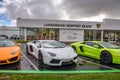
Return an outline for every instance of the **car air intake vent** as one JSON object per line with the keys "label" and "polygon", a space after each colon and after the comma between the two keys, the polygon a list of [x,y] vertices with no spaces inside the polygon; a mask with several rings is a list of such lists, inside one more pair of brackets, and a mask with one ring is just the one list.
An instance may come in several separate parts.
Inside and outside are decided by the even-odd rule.
{"label": "car air intake vent", "polygon": [[14,57],[10,59],[9,58],[9,62],[15,61],[19,58],[18,57]]}

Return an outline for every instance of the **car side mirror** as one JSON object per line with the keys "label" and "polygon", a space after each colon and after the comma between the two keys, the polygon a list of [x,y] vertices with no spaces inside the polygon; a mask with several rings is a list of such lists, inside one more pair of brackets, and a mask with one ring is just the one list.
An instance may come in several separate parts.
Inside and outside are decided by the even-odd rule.
{"label": "car side mirror", "polygon": [[99,48],[99,46],[97,45],[92,46],[95,48]]}

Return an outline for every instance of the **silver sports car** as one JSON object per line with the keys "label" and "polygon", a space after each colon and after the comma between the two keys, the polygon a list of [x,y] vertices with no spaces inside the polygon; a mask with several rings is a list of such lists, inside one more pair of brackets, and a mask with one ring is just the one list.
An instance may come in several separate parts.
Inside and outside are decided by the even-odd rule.
{"label": "silver sports car", "polygon": [[58,66],[65,65],[69,64],[74,63],[77,61],[77,54],[72,47],[65,45],[65,44],[55,40],[35,40],[30,42],[29,41],[26,45],[26,48],[27,54],[31,54],[32,55],[40,61],[38,62],[45,64],[53,66]]}

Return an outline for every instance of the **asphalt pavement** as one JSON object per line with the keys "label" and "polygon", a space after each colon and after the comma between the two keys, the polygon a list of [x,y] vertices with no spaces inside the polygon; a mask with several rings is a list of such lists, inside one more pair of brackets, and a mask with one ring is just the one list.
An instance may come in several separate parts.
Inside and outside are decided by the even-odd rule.
{"label": "asphalt pavement", "polygon": [[73,64],[62,66],[54,66],[44,65],[40,65],[38,64],[38,60],[31,55],[27,55],[26,52],[26,45],[24,44],[23,43],[21,47],[22,51],[21,54],[21,58],[20,62],[15,63],[7,65],[2,65],[0,66],[0,70],[109,70],[116,69],[120,69],[120,65],[114,64],[107,65],[103,64],[101,64],[99,60],[92,59],[87,57],[81,56],[78,57],[78,62],[77,62]]}

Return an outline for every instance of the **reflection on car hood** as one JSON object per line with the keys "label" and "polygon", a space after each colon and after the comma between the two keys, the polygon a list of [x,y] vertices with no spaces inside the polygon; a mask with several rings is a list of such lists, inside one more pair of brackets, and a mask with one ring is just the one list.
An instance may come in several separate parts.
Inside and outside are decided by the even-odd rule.
{"label": "reflection on car hood", "polygon": [[116,52],[120,53],[120,48],[118,49],[109,49],[111,50],[115,52]]}
{"label": "reflection on car hood", "polygon": [[11,47],[0,47],[0,59],[5,58],[11,57],[11,53],[15,51],[15,50],[19,50],[19,47],[17,46],[13,46]]}
{"label": "reflection on car hood", "polygon": [[77,55],[71,47],[66,47],[64,48],[48,48],[44,49],[48,52],[50,52],[58,55],[65,56],[69,56],[67,55],[72,56],[77,56]]}

